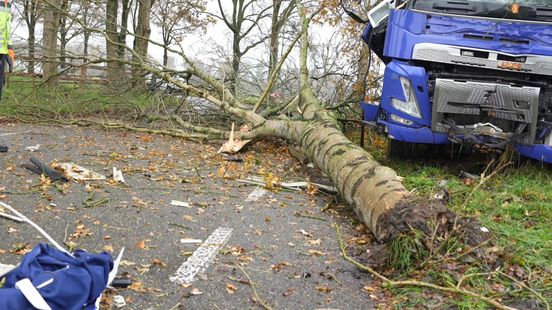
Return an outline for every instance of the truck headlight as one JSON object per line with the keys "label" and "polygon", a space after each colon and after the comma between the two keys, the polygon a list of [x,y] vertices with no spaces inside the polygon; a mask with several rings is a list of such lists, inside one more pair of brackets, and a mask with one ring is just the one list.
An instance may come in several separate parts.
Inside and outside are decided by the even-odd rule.
{"label": "truck headlight", "polygon": [[394,108],[400,111],[417,118],[421,118],[421,115],[414,90],[411,84],[410,80],[404,77],[400,77],[401,84],[405,97],[406,102],[395,98],[391,98],[391,103]]}

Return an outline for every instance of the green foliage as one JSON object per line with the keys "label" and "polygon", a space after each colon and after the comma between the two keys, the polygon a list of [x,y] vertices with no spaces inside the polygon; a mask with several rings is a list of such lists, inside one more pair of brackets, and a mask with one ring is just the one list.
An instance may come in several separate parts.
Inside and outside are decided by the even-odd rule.
{"label": "green foliage", "polygon": [[388,265],[396,270],[403,272],[407,272],[411,271],[428,257],[428,251],[422,242],[422,237],[420,233],[417,232],[412,235],[402,235],[390,242],[389,250]]}

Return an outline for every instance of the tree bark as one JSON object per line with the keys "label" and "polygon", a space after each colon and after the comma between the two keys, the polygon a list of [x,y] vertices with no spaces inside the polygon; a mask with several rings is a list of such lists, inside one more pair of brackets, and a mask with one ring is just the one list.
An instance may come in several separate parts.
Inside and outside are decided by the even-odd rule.
{"label": "tree bark", "polygon": [[109,83],[118,83],[120,75],[120,63],[117,61],[118,57],[118,49],[117,45],[118,39],[117,26],[118,0],[107,0],[106,7],[106,43],[107,65],[107,78]]}
{"label": "tree bark", "polygon": [[119,44],[118,51],[118,55],[119,59],[124,59],[126,50],[125,48],[128,29],[128,19],[130,11],[130,0],[122,0],[122,8],[121,21],[121,25],[117,40],[120,45]]}
{"label": "tree bark", "polygon": [[[134,42],[134,47],[133,47],[135,55],[133,55],[133,63],[144,61],[145,62],[147,57],[148,45],[148,40],[151,32],[150,23],[150,14],[153,0],[139,0],[139,8],[137,24],[136,36]],[[133,69],[133,77],[137,83],[141,88],[145,88],[145,81],[142,77],[144,71],[140,65],[135,65]]]}
{"label": "tree bark", "polygon": [[29,59],[30,59],[28,63],[27,72],[30,74],[34,74],[35,68],[35,62],[33,61],[36,56],[35,53],[36,36],[35,35],[35,25],[29,25],[28,28],[29,33],[28,40],[28,51]]}
{"label": "tree bark", "polygon": [[61,69],[66,69],[66,49],[68,42],[67,38],[69,31],[67,24],[67,14],[69,13],[70,1],[68,0],[61,0],[61,12],[59,20],[59,48],[60,54],[59,52],[60,65]]}
{"label": "tree bark", "polygon": [[61,0],[52,0],[50,5],[45,8],[43,35],[43,53],[44,57],[43,70],[43,77],[46,85],[55,85],[56,83],[57,70],[59,59],[58,59],[57,36],[59,25],[59,16],[57,12],[61,4]]}

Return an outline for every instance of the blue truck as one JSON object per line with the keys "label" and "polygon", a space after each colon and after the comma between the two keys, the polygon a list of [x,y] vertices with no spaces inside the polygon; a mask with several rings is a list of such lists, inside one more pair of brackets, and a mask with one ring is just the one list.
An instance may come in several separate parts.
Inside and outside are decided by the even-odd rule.
{"label": "blue truck", "polygon": [[552,164],[552,0],[385,0],[368,13],[369,21],[362,36],[366,44],[385,64],[381,97],[378,103],[361,102],[364,122],[380,128],[390,139],[390,152],[408,156],[413,144],[433,145],[457,143],[487,150],[501,150],[511,143],[521,155]]}

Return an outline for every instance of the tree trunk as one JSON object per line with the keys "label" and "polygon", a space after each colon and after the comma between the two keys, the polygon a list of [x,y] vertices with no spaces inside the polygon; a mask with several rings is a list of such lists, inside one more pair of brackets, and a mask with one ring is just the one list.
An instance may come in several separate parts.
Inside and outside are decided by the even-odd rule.
{"label": "tree trunk", "polygon": [[34,58],[36,57],[35,52],[36,37],[35,36],[35,25],[29,25],[28,28],[29,33],[28,40],[28,50],[29,60],[28,64],[27,71],[30,74],[34,74],[35,66]]}
{"label": "tree trunk", "polygon": [[277,62],[278,64],[279,52],[279,38],[281,27],[281,23],[279,17],[282,0],[274,0],[271,21],[271,27],[269,49],[269,67],[268,76],[270,76],[275,69]]}
{"label": "tree trunk", "polygon": [[367,90],[365,86],[368,78],[369,70],[368,66],[374,63],[373,62],[369,63],[371,50],[370,52],[369,48],[365,45],[363,43],[361,48],[359,58],[357,62],[357,70],[356,77],[357,75],[356,81],[353,87],[352,98],[358,101],[363,100]]}
{"label": "tree trunk", "polygon": [[238,34],[234,33],[233,44],[232,70],[231,75],[232,73],[231,84],[231,88],[235,97],[238,97],[239,87],[239,75],[241,62],[241,58],[240,43],[241,38],[239,32]]}
{"label": "tree trunk", "polygon": [[107,0],[106,7],[106,43],[107,65],[107,78],[109,83],[118,83],[120,74],[120,65],[118,61],[118,52],[117,54],[118,49],[117,45],[118,39],[117,26],[118,0]]}
{"label": "tree trunk", "polygon": [[57,11],[61,4],[61,0],[53,0],[49,3],[55,7],[50,6],[50,5],[45,8],[43,34],[43,53],[44,57],[43,72],[43,76],[44,80],[47,85],[56,85],[57,68],[58,66],[57,36],[59,25],[59,17]]}
{"label": "tree trunk", "polygon": [[125,48],[128,29],[128,18],[130,10],[130,1],[128,0],[122,0],[122,8],[121,25],[120,30],[118,36],[118,43],[120,44],[118,48],[118,55],[120,59],[124,59],[125,57],[126,50]]}
{"label": "tree trunk", "polygon": [[62,70],[66,68],[66,56],[67,38],[69,30],[67,26],[67,16],[69,9],[70,4],[68,0],[62,0],[61,5],[61,12],[59,20],[59,51],[60,67]]}
{"label": "tree trunk", "polygon": [[167,67],[168,63],[168,45],[165,45],[163,51],[163,66],[166,67]]}
{"label": "tree trunk", "polygon": [[[137,62],[146,61],[148,48],[148,40],[151,32],[150,23],[150,16],[152,4],[153,0],[139,0],[139,10],[138,15],[136,36],[134,42],[134,48],[135,55],[133,55],[133,62]],[[141,65],[135,65],[133,69],[133,78],[137,81],[137,85],[142,88],[145,88],[145,80],[141,77],[144,73]]]}

